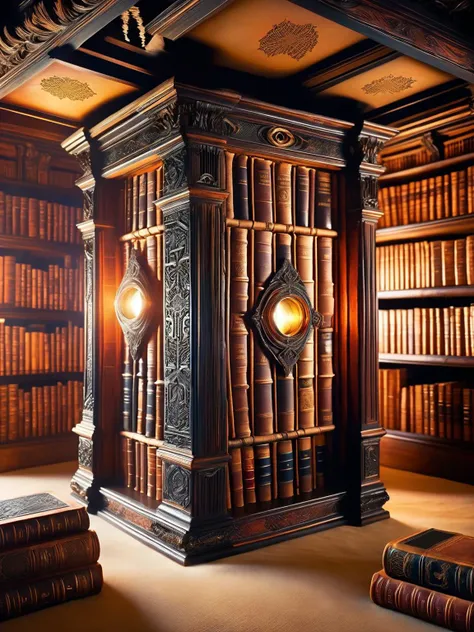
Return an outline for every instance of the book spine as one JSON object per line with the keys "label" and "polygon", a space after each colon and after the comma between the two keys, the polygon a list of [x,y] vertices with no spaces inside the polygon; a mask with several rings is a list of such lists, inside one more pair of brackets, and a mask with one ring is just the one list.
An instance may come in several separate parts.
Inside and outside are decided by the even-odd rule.
{"label": "book spine", "polygon": [[0,592],[0,621],[4,621],[48,607],[76,599],[82,598],[99,593],[103,584],[102,567],[98,564],[89,567],[72,571],[46,578],[22,583],[16,586],[9,586]]}
{"label": "book spine", "polygon": [[449,597],[440,592],[421,587],[389,577],[381,570],[373,576],[370,588],[370,595],[373,602],[380,606],[406,614],[441,626],[457,632],[472,632],[474,616],[474,603],[454,597]]}
{"label": "book spine", "polygon": [[297,166],[296,171],[296,225],[308,227],[309,225],[309,192],[310,187],[309,170],[307,167]]}
{"label": "book spine", "polygon": [[[297,364],[298,376],[298,426],[301,428],[309,428],[315,426],[315,391],[314,382],[315,378],[314,341],[314,330],[312,329]],[[312,305],[314,306],[315,302],[314,277],[314,237],[298,236],[296,242],[296,251],[297,269],[305,286]]]}
{"label": "book spine", "polygon": [[291,440],[285,440],[277,443],[277,467],[278,489],[278,498],[285,499],[292,497],[294,492],[294,462],[292,442]]}
{"label": "book spine", "polygon": [[332,221],[331,217],[332,211],[331,176],[330,173],[318,170],[316,173],[316,203],[315,226],[319,228],[332,229]]}
{"label": "book spine", "polygon": [[254,184],[253,188],[254,202],[254,220],[258,221],[269,222],[273,221],[272,181],[271,169],[272,161],[261,159],[253,159],[253,174]]}
{"label": "book spine", "polygon": [[[156,384],[157,352],[157,332],[154,330],[147,345],[147,359],[146,364],[147,368],[146,391],[145,433],[147,437],[155,437],[156,433]],[[149,236],[146,241],[148,264],[153,275],[157,277],[157,242],[155,236]]]}
{"label": "book spine", "polygon": [[235,194],[234,199],[234,208],[235,216],[239,219],[250,219],[249,206],[248,170],[248,157],[245,155],[238,155],[234,162],[234,190]]}
{"label": "book spine", "polygon": [[292,197],[291,180],[292,166],[287,163],[277,163],[275,167],[276,213],[275,221],[282,224],[291,225],[293,221],[292,218]]}
{"label": "book spine", "polygon": [[257,497],[259,502],[269,502],[272,498],[272,464],[269,444],[261,444],[255,446],[255,463],[256,481]]}
{"label": "book spine", "polygon": [[0,582],[9,582],[22,581],[61,572],[73,568],[79,568],[96,562],[99,558],[100,548],[98,537],[94,531],[87,531],[53,541],[47,541],[22,549],[14,549],[0,554]]}
{"label": "book spine", "polygon": [[244,317],[248,309],[248,289],[249,283],[247,257],[248,249],[248,230],[235,228],[231,232],[230,308],[231,312],[230,319],[230,352],[232,395],[233,412],[236,437],[250,436],[251,432],[250,427],[248,393],[249,388],[248,381],[248,332],[245,324]]}
{"label": "book spine", "polygon": [[304,494],[311,493],[313,488],[312,457],[312,444],[311,437],[303,437],[298,440],[298,464],[299,486],[300,493]]}
{"label": "book spine", "polygon": [[244,505],[243,472],[242,471],[242,455],[240,449],[233,449],[231,452],[231,461],[230,466],[231,474],[232,506],[237,508],[245,506]]}

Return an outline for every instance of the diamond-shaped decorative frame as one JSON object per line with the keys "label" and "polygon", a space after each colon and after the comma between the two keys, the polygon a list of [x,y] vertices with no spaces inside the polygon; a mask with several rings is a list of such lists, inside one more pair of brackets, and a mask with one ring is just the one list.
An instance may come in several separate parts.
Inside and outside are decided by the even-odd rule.
{"label": "diamond-shaped decorative frame", "polygon": [[[280,267],[263,293],[251,317],[252,322],[256,329],[265,348],[283,368],[285,375],[289,374],[297,362],[304,348],[313,327],[318,328],[323,322],[323,316],[313,308],[305,286],[299,274],[288,259],[284,259]],[[287,336],[279,332],[272,322],[272,316],[275,306],[283,299],[289,297],[295,299],[302,308],[306,316],[304,324],[300,330],[293,335]]]}
{"label": "diamond-shaped decorative frame", "polygon": [[[152,300],[155,288],[154,280],[149,270],[147,261],[140,252],[132,247],[127,268],[117,291],[114,304],[116,315],[125,337],[133,360],[137,360],[144,345],[147,341],[152,329],[156,313]],[[121,305],[124,294],[134,289],[140,291],[144,299],[144,304],[141,313],[135,318],[128,318],[122,310]]]}

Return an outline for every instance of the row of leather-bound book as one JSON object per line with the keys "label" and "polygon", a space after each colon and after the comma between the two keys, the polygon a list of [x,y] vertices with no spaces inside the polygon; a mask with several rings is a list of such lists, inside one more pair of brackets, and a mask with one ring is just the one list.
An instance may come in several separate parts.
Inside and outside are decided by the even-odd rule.
{"label": "row of leather-bound book", "polygon": [[384,428],[468,442],[474,441],[474,389],[470,388],[459,382],[451,382],[416,384],[408,384],[408,375],[406,369],[379,369],[379,415],[381,424]]}
{"label": "row of leather-bound book", "polygon": [[34,386],[28,389],[22,388],[17,384],[0,385],[0,443],[13,442],[30,438],[51,436],[68,432],[80,421],[82,406],[82,381],[67,381],[50,385]]}
{"label": "row of leather-bound book", "polygon": [[377,265],[377,279],[378,291],[385,291],[472,285],[474,281],[474,234],[458,240],[412,242],[378,247],[376,251]]}
{"label": "row of leather-bound book", "polygon": [[426,308],[379,310],[379,352],[385,354],[415,354],[449,356],[474,356],[474,305],[460,307]]}
{"label": "row of leather-bound book", "polygon": [[[230,437],[239,437],[265,434],[315,426],[332,424],[333,335],[334,292],[332,278],[332,238],[297,235],[298,236],[236,228],[231,228],[230,253],[230,334],[229,357],[232,397],[229,419]],[[324,317],[321,328],[311,334],[294,370],[286,377],[281,370],[275,370],[266,355],[261,342],[248,326],[247,314],[257,302],[265,284],[275,268],[274,263],[286,258],[295,263],[312,303]]]}
{"label": "row of leather-bound book", "polygon": [[227,203],[227,217],[232,218],[306,227],[331,228],[332,222],[331,213],[331,173],[311,168],[276,162],[269,160],[251,157],[241,154],[236,156],[226,151],[227,173],[227,188],[230,194]]}
{"label": "row of leather-bound book", "polygon": [[257,502],[263,503],[278,499],[284,500],[304,494],[311,494],[315,489],[324,488],[326,438],[324,434],[293,439],[231,449],[230,478],[230,496],[228,500],[229,507],[238,508],[251,505]]}
{"label": "row of leather-bound book", "polygon": [[127,179],[125,190],[125,229],[127,233],[148,227],[152,227],[160,224],[162,219],[160,210],[155,203],[161,194],[162,182],[162,169],[160,168]]}
{"label": "row of leather-bound book", "polygon": [[128,437],[121,436],[122,458],[122,476],[125,486],[158,501],[162,501],[162,462],[161,458],[157,456],[157,447]]}
{"label": "row of leather-bound book", "polygon": [[0,190],[0,235],[7,235],[74,244],[80,244],[81,237],[76,225],[82,221],[82,208],[26,197],[7,194]]}
{"label": "row of leather-bound book", "polygon": [[467,168],[419,180],[412,180],[407,183],[387,186],[379,190],[379,206],[385,212],[379,223],[379,228],[389,227],[429,221],[474,213],[474,165]]}
{"label": "row of leather-bound book", "polygon": [[70,256],[64,257],[64,266],[53,264],[37,267],[29,263],[19,262],[15,256],[7,255],[0,257],[0,304],[26,308],[41,309],[83,311],[84,282],[82,260],[80,259],[77,267],[72,267],[72,261]]}
{"label": "row of leather-bound book", "polygon": [[15,375],[63,372],[78,372],[84,370],[84,351],[83,328],[68,322],[67,326],[53,328],[49,325],[32,325],[27,327],[18,325],[8,325],[0,321],[0,375]]}

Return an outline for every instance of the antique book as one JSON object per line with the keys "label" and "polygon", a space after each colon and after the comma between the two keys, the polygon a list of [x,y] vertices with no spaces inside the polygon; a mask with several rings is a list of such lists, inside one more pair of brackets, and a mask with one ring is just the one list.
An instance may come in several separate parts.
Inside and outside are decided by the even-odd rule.
{"label": "antique book", "polygon": [[318,401],[318,408],[317,412],[318,418],[318,425],[322,426],[327,425],[331,425],[333,421],[332,394],[332,384],[334,375],[333,370],[333,342],[332,338],[333,336],[332,331],[318,331],[318,389],[317,393]]}
{"label": "antique book", "polygon": [[[155,437],[156,431],[155,425],[156,423],[156,387],[155,383],[156,379],[157,353],[157,335],[155,330],[150,337],[147,346],[147,356],[146,365],[147,369],[146,390],[145,435],[148,437]],[[155,236],[151,236],[146,239],[146,245],[147,261],[153,275],[157,276],[157,242]],[[154,177],[149,177],[148,180],[154,180]],[[154,222],[156,219],[156,213],[153,217]],[[154,173],[147,176],[155,176]],[[153,188],[153,199],[154,197],[154,186]]]}
{"label": "antique book", "polygon": [[242,468],[242,458],[241,449],[231,449],[231,460],[230,464],[231,476],[232,505],[237,508],[244,506],[243,473]]}
{"label": "antique book", "polygon": [[44,541],[20,548],[10,549],[0,553],[0,587],[2,582],[14,582],[28,580],[53,574],[72,569],[84,567],[97,562],[100,552],[100,547],[98,537],[94,531],[84,531],[52,540]]}
{"label": "antique book", "polygon": [[253,206],[254,218],[256,221],[273,222],[272,180],[272,176],[271,172],[272,162],[269,160],[254,158],[256,159],[252,159],[253,167]]}
{"label": "antique book", "polygon": [[277,467],[278,489],[278,497],[284,499],[292,497],[294,492],[294,462],[292,441],[290,440],[279,441],[277,445]]}
{"label": "antique book", "polygon": [[276,192],[275,207],[276,207],[275,222],[289,225],[293,223],[292,212],[292,180],[291,176],[292,170],[292,166],[287,163],[277,163],[275,167],[275,188]]}
{"label": "antique book", "polygon": [[87,567],[64,572],[45,578],[9,585],[5,589],[0,590],[0,621],[5,621],[12,618],[30,613],[48,607],[76,599],[82,598],[99,593],[103,584],[102,567],[98,564],[94,564]]}
{"label": "antique book", "polygon": [[298,445],[298,465],[299,487],[299,491],[304,494],[312,492],[313,486],[312,461],[312,446],[311,437],[303,437],[298,439],[297,443]]}
{"label": "antique book", "polygon": [[154,169],[153,171],[147,173],[146,176],[147,187],[146,198],[146,227],[153,227],[156,223],[156,214],[155,201],[157,196],[156,191],[157,174]]}
{"label": "antique book", "polygon": [[316,203],[315,226],[319,228],[332,229],[332,219],[331,215],[332,209],[331,186],[331,174],[328,172],[317,170],[316,175]]}
{"label": "antique book", "polygon": [[89,517],[85,508],[72,501],[65,502],[48,493],[41,493],[0,501],[0,552],[60,537],[64,535],[85,531],[89,528]]}
{"label": "antique book", "polygon": [[317,304],[318,310],[323,316],[322,328],[331,327],[334,313],[334,288],[332,268],[332,239],[327,237],[319,237],[317,244],[318,270],[318,300]]}
{"label": "antique book", "polygon": [[248,332],[244,317],[248,309],[248,291],[249,281],[247,263],[248,241],[248,229],[233,228],[231,232],[231,259],[230,282],[230,326],[229,339],[230,365],[232,389],[232,404],[235,435],[239,437],[251,436],[250,426],[248,392],[249,392],[248,373]]}
{"label": "antique book", "polygon": [[270,444],[260,444],[255,446],[255,473],[257,497],[259,502],[267,502],[272,500],[272,467],[270,451]]}
{"label": "antique book", "polygon": [[296,208],[296,225],[303,226],[309,226],[309,191],[310,187],[309,174],[309,170],[307,167],[299,166],[296,169],[296,190],[295,194]]}
{"label": "antique book", "polygon": [[238,155],[234,162],[234,179],[233,183],[234,193],[234,207],[235,217],[239,219],[250,219],[249,206],[248,175],[247,164],[248,166],[248,157],[245,155]]}
{"label": "antique book", "polygon": [[[298,423],[300,428],[308,428],[316,425],[315,412],[315,388],[314,383],[315,379],[314,338],[314,332],[312,329],[309,337],[297,363],[298,373]],[[315,305],[315,284],[313,275],[314,267],[314,238],[310,236],[306,236],[298,235],[296,242],[296,251],[297,269],[305,286],[312,305]]]}
{"label": "antique book", "polygon": [[149,445],[147,447],[147,496],[151,498],[156,498],[156,447]]}
{"label": "antique book", "polygon": [[395,579],[386,575],[382,570],[372,576],[370,595],[373,602],[380,606],[419,618],[457,632],[472,632],[474,628],[472,623],[474,619],[474,603],[457,597],[450,597],[440,592]]}
{"label": "antique book", "polygon": [[383,555],[383,564],[385,572],[391,577],[406,581],[457,597],[474,601],[474,538],[460,534],[434,529],[428,529],[407,537],[390,542],[386,545]]}
{"label": "antique book", "polygon": [[245,446],[241,448],[242,460],[243,485],[244,491],[245,504],[251,504],[256,502],[256,493],[255,470],[255,465],[254,450],[252,446]]}

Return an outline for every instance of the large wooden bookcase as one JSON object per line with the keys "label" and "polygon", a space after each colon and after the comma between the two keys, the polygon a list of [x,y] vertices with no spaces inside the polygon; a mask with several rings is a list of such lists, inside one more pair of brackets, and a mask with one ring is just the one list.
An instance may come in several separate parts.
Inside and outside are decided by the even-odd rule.
{"label": "large wooden bookcase", "polygon": [[[75,132],[62,146],[82,164],[85,174],[76,182],[84,194],[85,291],[86,362],[83,417],[75,429],[79,437],[79,467],[72,481],[72,492],[93,511],[181,563],[197,563],[343,523],[362,525],[389,516],[383,507],[388,497],[379,475],[379,443],[384,431],[379,427],[377,393],[377,328],[375,278],[375,229],[381,213],[377,205],[377,180],[383,169],[377,162],[377,153],[394,131],[371,123],[355,130],[353,124],[251,100],[233,92],[197,89],[169,80],[91,129]],[[279,350],[263,342],[257,326],[267,293],[288,287],[305,298],[311,321],[304,324],[308,338],[285,347],[285,359],[276,360]],[[319,218],[318,201],[327,210],[331,198],[330,228],[299,214],[303,207]],[[121,301],[139,289],[143,308],[131,315]],[[326,178],[325,199],[316,196],[314,183],[321,173]],[[280,212],[289,213],[287,222],[276,222]]]}
{"label": "large wooden bookcase", "polygon": [[[462,308],[473,304],[472,255],[466,252],[464,258],[459,253],[451,260],[449,243],[474,240],[474,128],[469,104],[458,104],[452,108],[445,108],[422,122],[411,121],[381,152],[382,163],[387,167],[387,172],[380,180],[380,204],[386,216],[391,214],[391,203],[405,210],[405,217],[398,216],[399,222],[389,221],[377,231],[379,276],[382,272],[381,248],[388,254],[387,246],[406,248],[425,242],[429,247],[431,272],[417,282],[408,279],[409,273],[416,277],[416,267],[422,265],[411,258],[407,264],[392,262],[393,276],[388,287],[379,287],[378,297],[381,310],[435,309],[439,316],[441,308]],[[395,401],[393,419],[381,411],[381,417],[388,418],[387,433],[382,442],[381,461],[383,465],[474,484],[474,391],[456,404],[454,397],[434,386],[429,398],[436,397],[436,405],[430,409],[429,423],[423,427],[404,422],[402,408],[411,405]],[[456,355],[446,352],[446,343],[443,354],[432,352],[443,348],[438,343],[440,331],[436,330],[434,348],[421,353],[401,353],[385,350],[378,356],[383,369],[402,368],[406,385],[435,385],[451,382],[460,383],[461,393],[473,389],[474,345],[472,339],[456,350]],[[453,337],[460,339],[469,328],[474,333],[474,320],[472,309],[469,316],[454,325]],[[417,217],[416,200],[411,194],[420,182],[419,191],[421,218]],[[441,242],[441,270],[437,269],[440,260],[432,255]],[[400,391],[395,385],[393,395],[397,401],[400,397]],[[470,266],[472,273],[462,271]],[[421,312],[421,318],[426,322],[425,313]],[[441,195],[439,205],[435,199]],[[439,181],[440,190],[435,189]]]}
{"label": "large wooden bookcase", "polygon": [[[73,424],[81,418],[83,366],[79,356],[82,345],[83,306],[81,285],[83,254],[75,224],[83,200],[73,184],[78,175],[77,164],[58,145],[65,135],[65,126],[35,119],[6,108],[2,112],[2,128],[0,136],[0,430],[0,472],[76,459],[77,437],[71,432]],[[58,232],[61,223],[62,233]]]}

